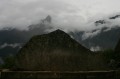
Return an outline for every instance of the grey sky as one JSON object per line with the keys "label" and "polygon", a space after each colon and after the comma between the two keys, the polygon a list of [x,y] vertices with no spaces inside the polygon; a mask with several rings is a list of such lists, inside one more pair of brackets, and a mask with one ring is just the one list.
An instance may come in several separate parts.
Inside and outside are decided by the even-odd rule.
{"label": "grey sky", "polygon": [[[0,28],[6,27],[10,27],[10,26],[19,28],[20,29],[25,29],[28,25],[33,24],[38,22],[42,19],[46,17],[47,15],[51,15],[53,19],[54,26],[56,27],[60,27],[65,29],[68,30],[74,29],[75,30],[89,30],[95,28],[96,28],[92,23],[96,20],[105,18],[115,14],[119,14],[120,12],[120,4],[119,6],[120,0],[0,0]],[[120,20],[117,20],[113,23],[118,23]]]}

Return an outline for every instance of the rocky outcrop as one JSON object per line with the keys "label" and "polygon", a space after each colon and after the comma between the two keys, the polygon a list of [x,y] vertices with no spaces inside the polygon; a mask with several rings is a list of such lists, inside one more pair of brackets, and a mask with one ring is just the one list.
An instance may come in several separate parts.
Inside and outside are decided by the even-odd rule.
{"label": "rocky outcrop", "polygon": [[117,66],[119,69],[120,67],[120,40],[119,40],[115,48],[115,58],[116,60],[118,65]]}
{"label": "rocky outcrop", "polygon": [[119,40],[115,48],[115,51],[116,53],[120,53],[120,40]]}
{"label": "rocky outcrop", "polygon": [[17,59],[16,64],[18,68],[28,70],[39,70],[50,71],[50,70],[54,71],[58,71],[65,70],[65,71],[70,70],[77,70],[86,69],[87,63],[86,65],[87,59],[87,54],[91,52],[90,50],[84,47],[74,40],[67,34],[64,32],[60,30],[57,30],[48,34],[41,35],[35,36],[21,49],[17,55]]}

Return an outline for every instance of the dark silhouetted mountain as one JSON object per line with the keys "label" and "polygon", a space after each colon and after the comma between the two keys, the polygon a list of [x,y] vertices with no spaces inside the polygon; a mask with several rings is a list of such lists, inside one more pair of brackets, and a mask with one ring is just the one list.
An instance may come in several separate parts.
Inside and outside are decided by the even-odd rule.
{"label": "dark silhouetted mountain", "polygon": [[[6,45],[5,47],[4,44],[11,44],[20,43],[18,44],[22,45],[28,40],[26,34],[28,33],[25,31],[20,31],[16,29],[11,29],[7,30],[3,29],[5,30],[0,30],[0,52],[0,56],[6,56],[10,54],[16,54],[19,49],[19,46],[17,49],[16,47],[14,48]],[[2,45],[4,47],[1,48]]]}
{"label": "dark silhouetted mountain", "polygon": [[17,55],[17,66],[19,69],[32,70],[52,71],[61,71],[66,70],[64,71],[73,70],[78,70],[76,71],[83,69],[81,70],[86,70],[87,66],[88,57],[87,56],[92,52],[88,49],[84,47],[74,40],[67,34],[64,32],[60,30],[56,30],[48,34],[46,34],[35,36],[21,49]]}
{"label": "dark silhouetted mountain", "polygon": [[114,57],[117,62],[116,61],[117,67],[118,68],[120,68],[120,38],[118,42],[119,43],[117,43],[114,51],[115,57]]}
{"label": "dark silhouetted mountain", "polygon": [[116,53],[120,53],[120,39],[116,45],[115,50]]}
{"label": "dark silhouetted mountain", "polygon": [[[83,45],[88,48],[91,49],[91,47],[100,47],[102,51],[103,50],[110,49],[114,49],[116,45],[118,40],[119,40],[120,36],[120,26],[118,25],[114,26],[113,28],[109,28],[109,27],[107,23],[109,23],[109,19],[110,20],[113,20],[119,18],[119,15],[114,15],[116,16],[112,16],[109,18],[107,18],[107,20],[102,19],[104,20],[99,20],[95,22],[95,24],[97,27],[102,26],[104,26],[100,29],[102,30],[98,29],[96,29],[92,31],[91,30],[91,34],[97,31],[98,30],[100,30],[100,32],[96,35],[91,37],[92,36],[85,38],[87,39],[82,39],[82,36],[87,32],[82,31],[82,32],[77,31],[79,32],[74,32],[71,34],[69,35],[72,35],[74,38],[76,40]],[[107,28],[106,26],[107,24]],[[110,21],[111,22],[113,21]]]}
{"label": "dark silhouetted mountain", "polygon": [[82,38],[82,34],[83,36],[84,32],[80,32],[73,34],[75,33],[71,34],[74,38],[75,39],[80,43],[86,47],[90,49],[92,48],[90,47],[97,47],[98,46],[102,49],[100,50],[110,49],[114,49],[116,45],[118,40],[119,40],[120,36],[120,27],[115,27],[117,28],[113,28],[107,31],[105,31],[104,32],[105,28],[103,30],[102,29],[100,33],[92,37],[89,37],[84,40]]}
{"label": "dark silhouetted mountain", "polygon": [[[18,43],[22,46],[33,36],[36,35],[45,34],[47,29],[50,29],[48,30],[52,29],[52,27],[48,25],[44,24],[46,23],[44,22],[51,23],[52,18],[49,16],[46,17],[46,18],[41,21],[41,22],[37,24],[31,25],[27,28],[29,28],[29,30],[24,30],[24,31],[12,28],[4,28],[1,30],[0,31],[0,46],[4,45],[5,43],[9,44],[13,44]],[[7,46],[1,49],[0,50],[0,56],[6,56],[10,54],[16,54],[17,52],[20,48],[15,48]]]}
{"label": "dark silhouetted mountain", "polygon": [[3,57],[16,54],[19,50],[21,48],[17,47],[13,48],[14,47],[7,46],[7,47],[0,49],[0,56]]}
{"label": "dark silhouetted mountain", "polygon": [[45,18],[47,19],[42,20],[43,22],[47,22],[51,23],[52,21],[52,19],[50,15],[49,15]]}

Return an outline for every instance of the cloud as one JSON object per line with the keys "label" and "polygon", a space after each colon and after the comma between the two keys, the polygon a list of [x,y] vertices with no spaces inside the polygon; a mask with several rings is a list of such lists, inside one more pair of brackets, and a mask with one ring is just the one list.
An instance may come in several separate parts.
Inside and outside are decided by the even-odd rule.
{"label": "cloud", "polygon": [[63,29],[72,31],[77,30],[81,31],[82,30],[92,30],[96,28],[93,23],[94,23],[94,21],[99,19],[107,17],[112,14],[114,14],[120,12],[120,8],[119,10],[120,4],[119,6],[120,1],[118,0],[81,0],[0,0],[0,28],[7,27],[14,27],[20,29],[26,29],[29,25],[34,24],[40,22],[40,20],[46,17],[47,15],[51,15],[53,19],[54,28],[63,28]]}
{"label": "cloud", "polygon": [[101,47],[97,46],[95,47],[91,47],[90,50],[93,51],[100,51],[101,49]]}
{"label": "cloud", "polygon": [[82,36],[82,40],[84,40],[88,38],[91,38],[95,36],[101,32],[101,30],[97,30],[93,32],[89,31],[91,32],[85,32]]}
{"label": "cloud", "polygon": [[0,46],[0,49],[2,49],[6,47],[10,47],[14,48],[18,47],[21,48],[21,44],[17,43],[12,44],[4,43],[4,44]]}
{"label": "cloud", "polygon": [[[114,15],[116,16],[117,14],[114,14],[114,15],[109,15],[108,17],[103,18],[97,21],[98,22],[100,21],[100,23],[99,23],[96,25],[94,20],[94,23],[92,23],[91,25],[89,23],[88,26],[91,26],[91,28],[89,28],[89,30],[86,29],[83,35],[82,35],[82,40],[88,39],[87,38],[91,38],[102,32],[103,31],[104,32],[110,31],[112,28],[120,27],[120,17],[117,17],[115,19],[110,19],[110,16],[113,16],[114,17]],[[101,23],[101,20],[103,23]],[[104,28],[105,28],[105,29]],[[103,29],[104,29],[104,30]]]}

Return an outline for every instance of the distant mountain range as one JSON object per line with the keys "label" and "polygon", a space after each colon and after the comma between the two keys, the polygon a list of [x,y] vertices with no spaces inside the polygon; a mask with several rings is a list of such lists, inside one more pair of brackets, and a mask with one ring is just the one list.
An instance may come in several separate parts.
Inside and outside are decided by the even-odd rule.
{"label": "distant mountain range", "polygon": [[16,29],[12,28],[14,29],[10,28],[4,28],[1,30],[0,31],[0,56],[4,56],[14,54],[16,54],[19,50],[32,36],[36,35],[43,34],[47,33],[47,29],[51,29],[53,28],[49,25],[51,22],[51,18],[52,17],[48,16],[38,24],[30,25],[28,28],[28,30],[23,30],[23,31]]}
{"label": "distant mountain range", "polygon": [[115,23],[114,22],[115,19],[119,19],[120,17],[120,15],[116,15],[102,20],[95,21],[94,24],[97,28],[98,26],[98,29],[95,29],[89,32],[82,31],[78,32],[80,31],[76,32],[72,32],[70,33],[74,38],[75,39],[86,47],[92,50],[93,51],[101,50],[110,49],[114,49],[120,37],[120,28],[119,24],[117,25],[118,24],[114,24],[113,27],[111,22]]}
{"label": "distant mountain range", "polygon": [[[13,28],[4,28],[0,30],[0,57],[3,57],[9,55],[13,55],[17,53],[22,46],[24,46],[25,43],[29,41],[29,40],[32,36],[37,35],[45,34],[49,32],[49,30],[53,30],[54,29],[51,24],[52,20],[51,16],[47,16],[46,18],[40,21],[40,23],[36,24],[35,24],[28,26],[28,30],[20,30]],[[109,29],[108,27],[104,26],[101,30],[97,29],[94,30],[90,32],[81,31],[69,32],[69,35],[84,46],[92,50],[93,51],[109,49],[114,49],[114,46],[115,48],[117,42],[120,37],[120,28],[119,26],[115,26],[114,28]],[[107,24],[107,21],[105,20],[99,20],[93,23],[95,24],[97,28],[98,27],[101,25]],[[113,20],[119,18],[120,18],[120,15],[115,15],[117,16],[113,16],[108,18],[109,20]],[[89,36],[86,38],[84,38],[85,34],[88,34],[86,33],[91,34],[95,34],[97,35]]]}
{"label": "distant mountain range", "polygon": [[83,40],[82,37],[84,34],[84,32],[80,32],[72,33],[70,34],[74,36],[74,40],[75,39],[86,47],[92,50],[92,51],[96,51],[108,49],[114,49],[120,37],[120,27],[115,27],[117,28],[113,28],[107,31],[105,31],[105,28],[101,30],[101,32],[94,36],[93,37],[89,37]]}

